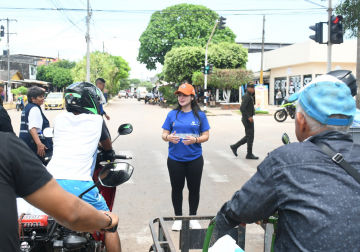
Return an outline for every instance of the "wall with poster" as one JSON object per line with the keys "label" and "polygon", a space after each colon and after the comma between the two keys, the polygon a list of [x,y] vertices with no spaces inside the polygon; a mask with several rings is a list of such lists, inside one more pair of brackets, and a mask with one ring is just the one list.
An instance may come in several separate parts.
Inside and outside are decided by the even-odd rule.
{"label": "wall with poster", "polygon": [[287,78],[285,77],[277,77],[279,78],[275,78],[274,85],[274,102],[276,99],[276,95],[278,92],[278,90],[281,90],[282,96],[282,98],[285,98],[286,96],[287,80]]}
{"label": "wall with poster", "polygon": [[258,111],[268,111],[268,103],[269,105],[268,96],[268,86],[266,85],[257,84],[259,85],[255,85],[255,110]]}
{"label": "wall with poster", "polygon": [[312,81],[312,75],[310,74],[308,75],[304,75],[303,78],[303,85],[304,87],[309,83]]}
{"label": "wall with poster", "polygon": [[290,96],[295,93],[299,91],[301,87],[301,77],[300,75],[298,76],[293,76],[289,77],[289,90],[288,95]]}

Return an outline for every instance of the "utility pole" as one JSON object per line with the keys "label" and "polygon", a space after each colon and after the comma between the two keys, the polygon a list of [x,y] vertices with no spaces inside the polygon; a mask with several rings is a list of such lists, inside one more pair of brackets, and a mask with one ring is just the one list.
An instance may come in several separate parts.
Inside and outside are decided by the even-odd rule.
{"label": "utility pole", "polygon": [[331,25],[332,7],[331,0],[329,0],[329,7],[327,11],[328,11],[328,39],[327,46],[328,44],[327,51],[327,72],[330,72],[331,70],[331,61],[332,45],[330,41],[331,41],[331,36],[330,38],[331,32]]}
{"label": "utility pole", "polygon": [[90,3],[88,2],[91,0],[87,0],[87,32],[86,36],[87,46],[87,71],[86,80],[88,82],[90,82],[90,33],[89,35],[90,30],[89,26],[90,18],[90,12],[89,7]]}
{"label": "utility pole", "polygon": [[10,101],[9,100],[9,97],[11,97],[11,85],[10,68],[10,53],[9,38],[10,34],[9,29],[9,23],[10,21],[14,21],[18,22],[16,21],[18,20],[12,19],[6,18],[8,19],[0,19],[0,21],[2,21],[6,20],[7,22],[7,51],[8,71],[8,82],[6,86],[6,102]]}
{"label": "utility pole", "polygon": [[263,64],[264,48],[264,43],[265,27],[265,14],[263,17],[263,25],[262,40],[262,47],[261,62],[260,78],[260,84],[263,84]]}
{"label": "utility pole", "polygon": [[[208,51],[208,46],[215,31],[216,27],[219,22],[220,21],[216,21],[212,32],[210,37],[208,41],[206,46],[205,61],[205,68],[208,64],[207,57]],[[207,86],[207,73],[205,73],[204,82],[204,92],[206,98],[207,95],[207,90],[206,92]],[[204,110],[206,113],[206,103],[205,101]]]}

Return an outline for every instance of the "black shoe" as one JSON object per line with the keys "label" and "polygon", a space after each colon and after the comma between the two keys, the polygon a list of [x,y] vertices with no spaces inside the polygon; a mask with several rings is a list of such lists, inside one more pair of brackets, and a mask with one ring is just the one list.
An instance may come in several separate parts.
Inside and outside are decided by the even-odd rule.
{"label": "black shoe", "polygon": [[256,160],[260,158],[255,156],[251,153],[246,155],[246,159],[252,159]]}
{"label": "black shoe", "polygon": [[238,156],[237,153],[237,149],[234,145],[230,145],[230,147],[233,153],[236,157]]}

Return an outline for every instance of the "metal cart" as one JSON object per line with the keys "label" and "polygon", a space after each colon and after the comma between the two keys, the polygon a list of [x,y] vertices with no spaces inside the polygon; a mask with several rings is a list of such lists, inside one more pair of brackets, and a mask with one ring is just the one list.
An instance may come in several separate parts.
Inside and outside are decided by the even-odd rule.
{"label": "metal cart", "polygon": [[[214,226],[214,216],[193,216],[189,217],[161,217],[153,219],[149,223],[151,234],[154,242],[148,251],[161,252],[177,252],[164,222],[169,221],[182,220],[182,228],[179,234],[179,251],[184,252],[189,252],[190,249],[203,249],[203,252],[207,252],[209,245],[214,243],[215,241],[213,237],[217,237],[216,232],[212,237],[212,230]],[[229,234],[244,251],[245,248],[245,238],[246,228],[240,225],[237,227],[232,229]],[[190,229],[190,220],[210,220],[209,228],[203,229]],[[209,244],[203,244],[206,239]]]}

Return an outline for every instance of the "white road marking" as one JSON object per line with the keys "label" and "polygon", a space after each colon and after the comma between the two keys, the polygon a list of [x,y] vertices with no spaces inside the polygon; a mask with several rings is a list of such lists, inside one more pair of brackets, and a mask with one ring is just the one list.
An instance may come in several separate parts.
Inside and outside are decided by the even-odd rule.
{"label": "white road marking", "polygon": [[231,152],[223,150],[213,150],[222,157],[225,158],[233,163],[233,164],[249,174],[251,176],[253,176],[257,170],[257,166],[250,166],[243,162],[238,158],[235,158],[235,157]]}
{"label": "white road marking", "polygon": [[170,180],[167,165],[167,160],[168,156],[163,153],[165,152],[157,150],[152,150],[152,151],[154,155],[154,160],[156,160],[158,173],[162,175],[163,175],[164,179],[167,183],[170,183]]}
{"label": "white road marking", "polygon": [[212,166],[210,161],[204,158],[204,171],[208,177],[213,178],[211,179],[215,182],[225,183],[223,182],[229,182],[228,178],[226,174],[219,174],[213,166]]}

